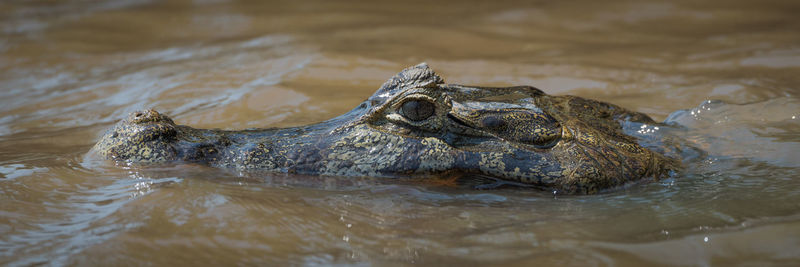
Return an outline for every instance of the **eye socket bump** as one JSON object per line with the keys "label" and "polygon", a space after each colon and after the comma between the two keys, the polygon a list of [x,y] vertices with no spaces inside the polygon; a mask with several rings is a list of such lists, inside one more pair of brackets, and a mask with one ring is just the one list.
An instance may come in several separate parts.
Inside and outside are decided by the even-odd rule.
{"label": "eye socket bump", "polygon": [[429,101],[423,100],[410,100],[403,103],[401,107],[402,115],[408,119],[412,121],[421,121],[427,119],[435,113],[435,105]]}

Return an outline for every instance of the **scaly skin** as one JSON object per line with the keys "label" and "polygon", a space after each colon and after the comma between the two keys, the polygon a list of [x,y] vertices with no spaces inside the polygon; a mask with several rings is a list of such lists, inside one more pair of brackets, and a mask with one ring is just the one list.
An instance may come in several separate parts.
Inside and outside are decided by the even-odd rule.
{"label": "scaly skin", "polygon": [[499,88],[475,87],[447,84],[424,63],[404,70],[385,83],[376,93],[350,112],[325,122],[296,128],[232,131],[197,129],[176,124],[168,117],[153,110],[147,110],[133,113],[110,129],[92,149],[96,153],[110,159],[132,162],[196,162],[224,168],[321,175],[386,177],[439,177],[444,176],[483,177],[567,193],[590,193],[646,178],[659,178],[680,166],[676,160],[644,148],[622,131],[621,122],[656,124],[647,115],[629,111],[614,105],[573,96],[550,96],[531,86]]}

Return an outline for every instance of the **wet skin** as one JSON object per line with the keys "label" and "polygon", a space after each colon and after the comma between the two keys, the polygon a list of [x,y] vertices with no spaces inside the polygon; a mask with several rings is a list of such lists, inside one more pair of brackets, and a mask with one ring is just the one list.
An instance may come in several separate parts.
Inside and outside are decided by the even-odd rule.
{"label": "wet skin", "polygon": [[629,111],[615,105],[574,96],[550,96],[531,86],[492,88],[447,84],[424,63],[406,69],[394,76],[369,98],[350,112],[321,123],[293,128],[232,131],[200,129],[175,124],[170,118],[153,110],[134,112],[110,129],[93,148],[93,152],[110,159],[131,162],[195,162],[218,167],[246,170],[321,175],[386,177],[453,177],[476,178],[532,187],[569,193],[593,193],[645,178],[660,178],[679,167],[677,161],[639,145],[634,137],[624,134],[621,123],[657,124],[645,114]]}

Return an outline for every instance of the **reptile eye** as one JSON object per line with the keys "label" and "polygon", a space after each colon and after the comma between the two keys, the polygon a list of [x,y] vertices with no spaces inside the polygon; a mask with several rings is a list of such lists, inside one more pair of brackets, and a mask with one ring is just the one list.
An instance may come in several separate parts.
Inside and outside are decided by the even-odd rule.
{"label": "reptile eye", "polygon": [[409,100],[402,104],[401,109],[403,116],[412,121],[420,121],[424,120],[428,118],[434,114],[435,108],[434,104],[428,101],[422,100]]}

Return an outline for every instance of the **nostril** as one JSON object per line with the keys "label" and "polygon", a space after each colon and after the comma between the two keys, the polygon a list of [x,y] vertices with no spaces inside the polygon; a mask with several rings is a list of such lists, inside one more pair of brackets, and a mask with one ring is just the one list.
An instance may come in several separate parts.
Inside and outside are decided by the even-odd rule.
{"label": "nostril", "polygon": [[113,132],[113,135],[112,133],[111,138],[117,138],[119,134],[117,133],[119,132]]}
{"label": "nostril", "polygon": [[156,111],[152,109],[148,109],[150,110],[137,111],[129,113],[128,117],[126,119],[126,123],[134,124],[139,125],[143,125],[153,123],[161,123],[174,124],[171,119],[166,116],[160,114]]}

